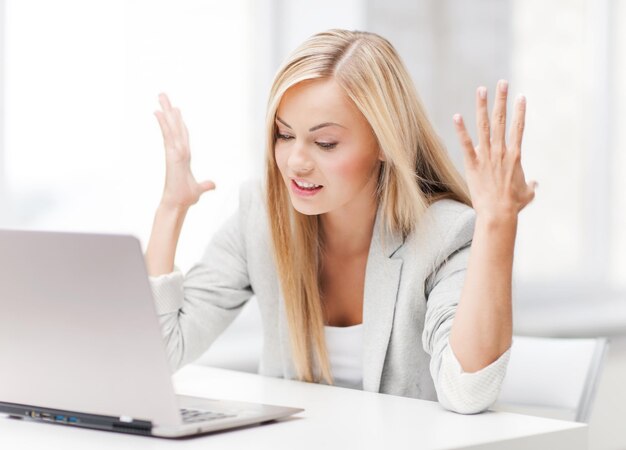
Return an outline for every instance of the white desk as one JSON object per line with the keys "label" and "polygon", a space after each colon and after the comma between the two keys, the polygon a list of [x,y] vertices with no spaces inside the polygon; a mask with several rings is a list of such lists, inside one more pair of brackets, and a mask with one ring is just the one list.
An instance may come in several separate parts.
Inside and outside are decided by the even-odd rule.
{"label": "white desk", "polygon": [[177,441],[74,428],[44,423],[37,423],[0,417],[0,450],[65,449],[208,449],[287,449],[291,450],[312,449],[432,449],[455,448],[488,449],[562,449],[575,450],[587,448],[587,425],[500,412],[488,412],[476,415],[462,415],[447,411],[437,403],[400,397],[265,377],[245,373],[192,365],[184,368],[173,377],[177,391],[182,394],[267,403],[306,408],[304,412],[278,422]]}

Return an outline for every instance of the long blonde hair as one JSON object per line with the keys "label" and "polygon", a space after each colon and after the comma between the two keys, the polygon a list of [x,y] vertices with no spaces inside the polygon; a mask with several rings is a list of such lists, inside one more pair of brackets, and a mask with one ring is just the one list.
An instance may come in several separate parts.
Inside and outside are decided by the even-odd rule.
{"label": "long blonde hair", "polygon": [[290,334],[293,358],[298,378],[305,381],[333,383],[324,337],[324,317],[319,280],[321,243],[319,217],[305,215],[295,210],[291,204],[288,191],[274,157],[274,148],[277,131],[275,121],[277,110],[282,97],[289,88],[305,80],[333,77],[369,122],[385,160],[381,165],[377,189],[377,197],[387,230],[406,236],[412,232],[428,206],[437,199],[450,198],[471,205],[465,182],[454,166],[429,121],[410,77],[393,46],[385,39],[374,33],[333,29],[313,35],[292,53],[278,70],[272,86],[267,109],[266,176],[266,199],[273,245],[274,257],[283,294]]}

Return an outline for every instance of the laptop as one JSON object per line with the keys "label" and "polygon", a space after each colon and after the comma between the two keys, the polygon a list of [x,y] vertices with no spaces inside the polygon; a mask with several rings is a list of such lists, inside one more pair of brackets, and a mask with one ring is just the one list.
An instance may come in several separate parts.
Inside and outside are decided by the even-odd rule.
{"label": "laptop", "polygon": [[189,436],[255,424],[263,424],[303,411],[299,408],[175,395],[169,365],[139,239],[129,235],[11,230],[0,230],[0,412],[14,418],[134,434],[171,438]]}

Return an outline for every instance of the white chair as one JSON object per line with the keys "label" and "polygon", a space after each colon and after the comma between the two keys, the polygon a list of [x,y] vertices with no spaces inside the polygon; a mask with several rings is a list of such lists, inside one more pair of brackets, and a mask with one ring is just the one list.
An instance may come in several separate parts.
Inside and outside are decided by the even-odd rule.
{"label": "white chair", "polygon": [[607,338],[557,338],[514,336],[509,364],[498,400],[492,410],[514,412],[588,423],[608,348]]}

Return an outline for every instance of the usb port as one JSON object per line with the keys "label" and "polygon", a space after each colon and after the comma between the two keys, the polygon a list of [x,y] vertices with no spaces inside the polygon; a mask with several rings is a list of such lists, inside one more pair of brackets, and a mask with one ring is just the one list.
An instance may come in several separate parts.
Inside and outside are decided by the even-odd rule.
{"label": "usb port", "polygon": [[68,421],[71,423],[78,423],[78,419],[75,417],[68,417]]}
{"label": "usb port", "polygon": [[61,415],[56,415],[55,418],[56,421],[65,421],[65,416]]}

